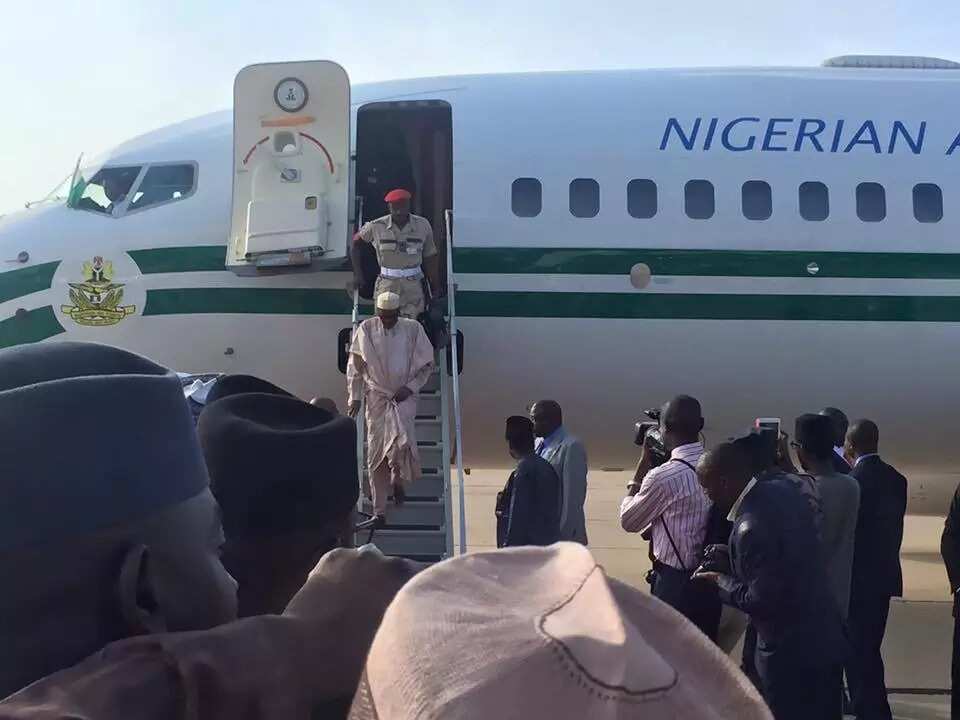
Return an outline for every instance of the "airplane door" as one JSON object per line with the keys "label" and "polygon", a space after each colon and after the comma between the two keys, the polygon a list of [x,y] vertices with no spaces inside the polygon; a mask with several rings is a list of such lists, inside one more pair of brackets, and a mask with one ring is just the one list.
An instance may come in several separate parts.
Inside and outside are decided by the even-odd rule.
{"label": "airplane door", "polygon": [[227,267],[240,274],[339,267],[347,257],[349,234],[350,93],[349,76],[341,66],[329,61],[254,64],[239,71],[234,83],[234,150],[231,228],[226,261]]}

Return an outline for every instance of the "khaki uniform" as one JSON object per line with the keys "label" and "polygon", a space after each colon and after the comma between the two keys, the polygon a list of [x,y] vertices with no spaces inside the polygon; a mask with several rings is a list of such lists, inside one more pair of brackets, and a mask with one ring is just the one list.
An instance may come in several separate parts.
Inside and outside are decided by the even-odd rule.
{"label": "khaki uniform", "polygon": [[425,304],[422,286],[422,272],[420,268],[424,259],[438,254],[429,220],[411,213],[407,224],[402,228],[397,227],[391,216],[387,215],[364,224],[358,234],[360,239],[373,245],[382,270],[412,271],[417,270],[416,274],[409,277],[388,277],[382,273],[376,281],[374,298],[385,292],[394,292],[400,296],[400,315],[414,319],[424,310]]}

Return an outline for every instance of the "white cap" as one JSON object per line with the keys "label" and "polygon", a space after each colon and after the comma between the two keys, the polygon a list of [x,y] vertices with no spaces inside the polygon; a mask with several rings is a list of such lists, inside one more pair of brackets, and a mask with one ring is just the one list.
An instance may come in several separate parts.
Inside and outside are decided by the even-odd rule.
{"label": "white cap", "polygon": [[575,543],[559,543],[546,548],[530,547],[467,554],[433,565],[406,584],[387,609],[371,647],[349,720],[487,720],[491,718],[625,720],[719,720],[773,720],[755,687],[705,635],[671,607],[641,591],[608,578],[587,549]]}
{"label": "white cap", "polygon": [[386,310],[398,310],[400,306],[400,297],[397,293],[389,292],[384,292],[377,296],[376,303],[377,309]]}

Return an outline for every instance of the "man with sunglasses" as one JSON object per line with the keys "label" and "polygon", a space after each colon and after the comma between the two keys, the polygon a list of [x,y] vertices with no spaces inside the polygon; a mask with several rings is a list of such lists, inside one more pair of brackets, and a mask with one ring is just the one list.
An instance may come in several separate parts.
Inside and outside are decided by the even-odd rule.
{"label": "man with sunglasses", "polygon": [[651,528],[654,577],[651,590],[652,594],[681,612],[712,639],[716,640],[721,610],[719,599],[711,589],[690,580],[699,563],[710,517],[711,504],[699,484],[694,467],[705,450],[700,436],[704,423],[699,402],[692,397],[680,395],[663,406],[660,417],[660,430],[669,459],[655,468],[653,456],[646,439],[635,475],[620,506],[620,523],[626,532],[641,532]]}

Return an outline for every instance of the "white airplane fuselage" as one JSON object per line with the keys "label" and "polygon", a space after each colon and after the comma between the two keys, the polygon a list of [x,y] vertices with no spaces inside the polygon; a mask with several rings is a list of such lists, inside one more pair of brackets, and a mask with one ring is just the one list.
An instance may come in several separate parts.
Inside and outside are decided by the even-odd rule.
{"label": "white airplane fuselage", "polygon": [[[501,466],[509,462],[502,438],[503,419],[542,397],[560,401],[569,429],[584,439],[594,468],[626,468],[636,460],[631,431],[644,410],[682,392],[696,396],[704,407],[708,443],[745,430],[756,416],[781,417],[790,433],[794,416],[832,405],[879,422],[883,454],[909,476],[911,512],[944,513],[959,478],[960,444],[954,436],[958,391],[952,362],[960,349],[960,175],[960,72],[952,70],[811,69],[671,70],[460,77],[392,82],[353,88],[353,112],[371,102],[441,100],[452,106],[454,243],[458,315],[466,346],[462,380],[465,458],[469,466]],[[108,153],[106,165],[143,165],[174,160],[197,163],[196,191],[181,201],[114,218],[52,202],[0,219],[0,347],[35,341],[92,340],[129,348],[183,372],[239,372],[260,375],[304,397],[328,395],[343,405],[344,379],[336,367],[336,332],[349,324],[348,272],[336,271],[243,277],[223,267],[230,220],[233,145],[231,113],[219,113],[143,136]],[[96,256],[112,263],[113,283],[124,285],[119,320],[102,324],[79,323],[69,291]],[[511,187],[518,178],[539,179],[543,208],[531,218],[513,212]],[[826,219],[804,220],[797,203],[804,183],[821,183],[829,193]],[[593,179],[599,189],[599,210],[589,218],[571,213],[571,181]],[[650,206],[628,202],[631,180],[651,180],[656,186],[655,213]],[[925,221],[930,189],[942,192],[942,220],[921,223],[914,214],[917,192]],[[713,185],[714,211],[707,214],[687,184],[700,179]],[[769,213],[761,186],[757,197],[743,198],[748,180],[770,185]],[[879,220],[875,188],[857,189],[863,182],[882,185],[886,209]]]}

